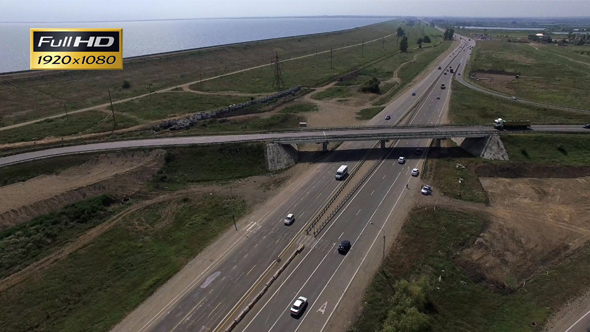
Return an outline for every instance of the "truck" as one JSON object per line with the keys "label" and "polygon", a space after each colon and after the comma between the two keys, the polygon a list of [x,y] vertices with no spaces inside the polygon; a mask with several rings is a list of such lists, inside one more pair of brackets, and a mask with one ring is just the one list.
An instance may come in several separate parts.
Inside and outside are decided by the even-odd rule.
{"label": "truck", "polygon": [[530,120],[504,120],[500,118],[494,120],[493,127],[500,130],[507,129],[526,129],[530,128]]}

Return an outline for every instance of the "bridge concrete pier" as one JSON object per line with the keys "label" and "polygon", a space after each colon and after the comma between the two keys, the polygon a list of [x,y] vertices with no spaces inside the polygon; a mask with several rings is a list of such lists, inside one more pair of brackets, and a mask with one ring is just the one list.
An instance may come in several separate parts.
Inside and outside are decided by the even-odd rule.
{"label": "bridge concrete pier", "polygon": [[328,146],[329,142],[323,142],[322,145],[322,150],[323,152],[327,152],[328,150]]}
{"label": "bridge concrete pier", "polygon": [[446,138],[439,138],[435,140],[435,146],[438,148],[442,147],[441,146],[441,140],[446,140]]}
{"label": "bridge concrete pier", "polygon": [[266,166],[268,170],[273,171],[279,170],[293,166],[299,159],[299,153],[297,149],[290,144],[270,143],[265,143],[265,154]]}
{"label": "bridge concrete pier", "polygon": [[385,145],[387,141],[385,140],[380,140],[380,145],[381,149],[385,149]]}

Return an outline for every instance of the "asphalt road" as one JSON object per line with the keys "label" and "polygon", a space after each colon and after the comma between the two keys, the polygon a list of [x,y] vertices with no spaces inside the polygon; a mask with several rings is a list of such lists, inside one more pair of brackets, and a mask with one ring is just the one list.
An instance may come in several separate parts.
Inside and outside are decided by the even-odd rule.
{"label": "asphalt road", "polygon": [[565,332],[587,332],[590,328],[590,311],[586,313],[576,321],[573,325],[568,328]]}
{"label": "asphalt road", "polygon": [[[387,149],[387,158],[376,170],[328,227],[317,238],[309,237],[308,247],[302,259],[285,271],[285,276],[271,288],[271,295],[263,298],[238,326],[236,330],[245,331],[323,331],[340,304],[359,300],[346,298],[346,291],[361,268],[372,248],[376,246],[384,246],[387,237],[386,224],[394,213],[399,199],[411,190],[420,190],[413,183],[410,170],[421,165],[425,154],[417,156],[411,153],[418,146],[427,147],[429,139],[396,141],[393,149]],[[451,75],[438,75],[437,69],[415,89],[425,94],[424,101],[410,119],[410,124],[435,124],[439,122],[445,104],[449,97],[448,89],[440,90],[440,84],[450,85]],[[309,302],[305,312],[300,317],[292,317],[289,313],[290,306],[298,296],[307,297]],[[345,239],[351,241],[353,245],[351,250],[344,256],[336,251],[339,242]],[[403,105],[392,104],[383,111],[380,116],[403,110]],[[396,161],[402,154],[408,160],[402,165]],[[435,81],[434,89],[426,90],[427,85]],[[411,90],[405,95],[404,100],[411,97]],[[352,143],[362,145],[367,146],[367,143]],[[460,60],[460,55],[453,63]],[[381,125],[386,120],[379,120]],[[409,183],[409,189],[405,187]]]}

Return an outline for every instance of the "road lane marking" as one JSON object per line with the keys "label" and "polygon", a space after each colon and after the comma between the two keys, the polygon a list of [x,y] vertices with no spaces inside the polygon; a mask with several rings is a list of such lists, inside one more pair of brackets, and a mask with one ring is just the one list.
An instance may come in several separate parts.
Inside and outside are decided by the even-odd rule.
{"label": "road lane marking", "polygon": [[205,297],[199,301],[196,306],[193,307],[178,323],[174,326],[170,332],[173,332],[178,326],[184,322],[187,317],[193,313],[196,309],[200,307],[201,303],[207,298]]}
{"label": "road lane marking", "polygon": [[370,195],[372,196],[374,194],[375,190],[373,190]]}
{"label": "road lane marking", "polygon": [[249,275],[256,266],[256,263],[248,272],[246,275],[246,276]]}
{"label": "road lane marking", "polygon": [[571,326],[564,332],[568,332],[577,324],[589,314],[590,314],[590,311],[589,311],[580,318]]}
{"label": "road lane marking", "polygon": [[385,179],[386,175],[384,175],[382,179]]}
{"label": "road lane marking", "polygon": [[208,319],[211,315],[212,313],[213,315],[213,311],[214,313],[216,309],[220,306],[222,302],[219,302],[217,306],[211,311],[207,317]]}
{"label": "road lane marking", "polygon": [[322,193],[320,191],[320,194],[316,197],[319,198],[320,197]]}
{"label": "road lane marking", "polygon": [[361,210],[360,208],[356,214],[358,217],[358,215],[361,211]]}
{"label": "road lane marking", "polygon": [[342,233],[338,238],[338,240],[343,236],[344,232],[342,232]]}
{"label": "road lane marking", "polygon": [[315,312],[321,312],[323,315],[327,307],[328,301],[327,301]]}

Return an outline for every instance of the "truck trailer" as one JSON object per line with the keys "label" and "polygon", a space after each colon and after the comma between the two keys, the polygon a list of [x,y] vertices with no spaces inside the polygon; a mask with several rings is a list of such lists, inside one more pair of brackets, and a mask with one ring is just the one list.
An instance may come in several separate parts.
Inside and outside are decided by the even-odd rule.
{"label": "truck trailer", "polygon": [[494,121],[493,125],[495,129],[503,130],[504,129],[526,129],[530,128],[530,120],[504,120],[500,118],[499,118],[495,120]]}

